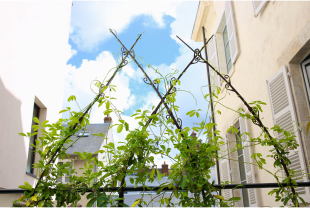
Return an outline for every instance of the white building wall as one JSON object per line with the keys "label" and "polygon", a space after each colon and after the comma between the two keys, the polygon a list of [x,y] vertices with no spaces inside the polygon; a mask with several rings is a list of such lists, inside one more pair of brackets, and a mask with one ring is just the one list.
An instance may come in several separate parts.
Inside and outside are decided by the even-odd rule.
{"label": "white building wall", "polygon": [[[0,8],[0,93],[0,188],[12,189],[17,187],[27,181],[34,186],[35,178],[26,174],[26,168],[29,145],[29,139],[18,135],[19,132],[31,132],[31,126],[34,101],[41,108],[40,115],[40,121],[47,120],[54,122],[58,120],[61,116],[59,112],[62,106],[64,79],[64,74],[67,60],[71,57],[71,49],[68,43],[72,1],[40,2],[21,1],[19,2],[0,1]],[[0,206],[12,206],[9,204],[3,204],[4,202],[0,197]]]}

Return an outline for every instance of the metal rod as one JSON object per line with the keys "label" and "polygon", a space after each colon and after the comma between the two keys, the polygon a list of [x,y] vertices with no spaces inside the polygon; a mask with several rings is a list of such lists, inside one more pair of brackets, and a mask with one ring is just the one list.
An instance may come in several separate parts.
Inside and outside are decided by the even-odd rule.
{"label": "metal rod", "polygon": [[[215,123],[214,112],[213,103],[211,93],[211,81],[210,76],[209,65],[207,64],[206,63],[207,71],[208,82],[210,102],[211,109],[212,123]],[[219,166],[219,162],[220,161],[216,160],[217,172],[217,183],[220,184],[220,175]],[[204,26],[202,27],[203,35],[204,45],[206,45],[205,30]],[[205,59],[208,61],[207,47],[204,48],[205,52]],[[216,128],[214,124],[213,126],[213,130],[214,136],[216,136],[215,133]],[[216,156],[218,154],[217,150],[216,152]],[[220,194],[221,196],[221,191]]]}
{"label": "metal rod", "polygon": [[[170,95],[170,93],[173,88],[172,84],[166,93],[163,98],[159,103],[152,113],[151,115],[156,114],[159,108],[166,98],[169,93]],[[177,80],[181,80],[180,79],[189,67],[191,64],[192,66],[194,59],[195,61],[195,56],[194,56],[191,61],[182,72],[178,77]],[[150,123],[152,120],[152,118],[150,118],[146,123],[145,127],[146,126],[147,127]],[[205,41],[205,45],[210,41],[213,36],[206,42]]]}
{"label": "metal rod", "polygon": [[[137,65],[141,70],[149,82],[149,83],[153,88],[156,92],[160,99],[163,100],[163,98],[158,90],[155,86],[153,82],[149,77],[142,67],[141,66],[133,56],[132,54],[128,52],[129,56],[131,56],[131,57]],[[172,119],[173,120],[176,127],[180,130],[182,130],[181,126],[180,125],[167,104],[167,103],[164,102],[164,105],[169,115]],[[124,45],[113,32],[113,31],[110,30],[111,32],[120,43],[125,50],[128,51],[126,47]]]}
{"label": "metal rod", "polygon": [[[282,187],[286,187],[289,185],[286,183],[280,183],[280,185],[277,183],[255,183],[251,184],[228,184],[223,187],[223,185],[216,184],[212,186],[219,189],[233,189],[258,188],[276,188],[282,186]],[[0,194],[18,194],[23,193],[28,190],[20,189],[0,189]],[[123,191],[143,191],[147,188],[143,187],[123,187]],[[102,192],[111,192],[111,190],[120,190],[120,187],[112,187],[108,188],[100,188],[99,190]],[[296,187],[310,187],[310,181],[308,182],[295,182],[297,183]],[[157,190],[161,188],[158,186],[149,186],[148,190],[158,191]],[[175,190],[172,188],[167,188],[167,187],[163,189],[163,191],[170,190]],[[94,191],[90,188],[86,191],[88,192],[92,192]],[[81,192],[85,189],[77,189],[78,192]],[[185,189],[177,188],[180,190],[187,190]],[[293,183],[292,186],[294,186]],[[52,189],[55,190],[57,189]]]}

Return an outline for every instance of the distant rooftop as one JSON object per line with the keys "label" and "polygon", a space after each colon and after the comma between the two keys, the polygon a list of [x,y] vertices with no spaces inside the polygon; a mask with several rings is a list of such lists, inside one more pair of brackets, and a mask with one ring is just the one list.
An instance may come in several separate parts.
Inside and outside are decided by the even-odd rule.
{"label": "distant rooftop", "polygon": [[[70,138],[74,142],[75,142],[72,146],[67,149],[66,153],[70,155],[77,155],[73,153],[76,152],[85,152],[92,153],[92,154],[98,151],[103,144],[103,140],[104,141],[101,137],[97,136],[93,136],[93,134],[103,133],[105,137],[106,136],[110,125],[110,123],[102,123],[98,124],[91,124],[86,126],[84,135],[80,139],[78,135],[82,135],[80,134],[84,132],[84,130],[81,130],[75,134],[75,135]],[[67,148],[71,143],[70,142],[70,144],[66,144]],[[63,125],[66,127],[69,125]],[[78,142],[76,140],[79,138]]]}

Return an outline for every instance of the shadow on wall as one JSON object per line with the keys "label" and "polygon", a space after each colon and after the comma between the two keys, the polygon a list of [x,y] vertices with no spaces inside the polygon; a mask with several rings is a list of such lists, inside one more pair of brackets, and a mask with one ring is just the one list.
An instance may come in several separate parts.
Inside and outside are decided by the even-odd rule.
{"label": "shadow on wall", "polygon": [[[18,133],[23,131],[22,125],[21,108],[21,101],[19,100],[6,89],[0,77],[0,159],[0,188],[18,188],[17,184],[21,185],[25,177],[26,167],[27,161],[27,157],[25,145],[23,137],[19,136]],[[1,200],[0,199],[2,207],[3,205]],[[0,197],[4,197],[6,195],[0,196]],[[10,207],[11,205],[5,205]]]}

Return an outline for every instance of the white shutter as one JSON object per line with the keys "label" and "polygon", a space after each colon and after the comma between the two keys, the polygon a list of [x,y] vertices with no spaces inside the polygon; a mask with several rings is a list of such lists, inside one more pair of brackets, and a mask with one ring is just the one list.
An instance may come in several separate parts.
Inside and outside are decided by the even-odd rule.
{"label": "white shutter", "polygon": [[257,17],[259,12],[260,12],[263,7],[267,1],[265,0],[263,1],[252,1],[254,12],[254,16]]}
{"label": "white shutter", "polygon": [[234,23],[233,14],[232,8],[231,1],[226,1],[225,4],[225,13],[227,29],[229,40],[230,49],[231,55],[232,64],[234,64],[239,54],[238,46],[237,43],[236,32]]}
{"label": "white shutter", "polygon": [[[247,184],[255,183],[255,178],[254,171],[252,163],[251,154],[252,156],[251,149],[249,139],[249,137],[245,134],[243,134],[241,138],[243,146],[244,146],[243,152],[244,158],[245,168],[246,174],[246,178]],[[258,206],[257,202],[257,198],[256,189],[250,188],[251,189],[247,189],[249,197],[249,202],[251,207],[256,207]],[[240,133],[241,134],[248,131],[246,120],[245,118],[239,117]]]}
{"label": "white shutter", "polygon": [[[228,157],[228,150],[227,152],[228,147],[227,142],[226,135],[223,135],[223,140],[225,143],[224,145],[220,146],[220,154],[219,152],[220,157],[224,156],[224,158],[220,159],[219,163],[220,167],[220,180],[224,182],[226,181],[230,181],[231,183],[230,168]],[[232,190],[230,189],[222,189],[222,196],[224,196],[224,199],[227,200],[231,198],[232,198]]]}
{"label": "white shutter", "polygon": [[[287,131],[291,131],[295,132],[296,140],[299,145],[297,149],[293,150],[289,150],[289,158],[292,164],[288,166],[291,169],[295,169],[295,171],[306,171],[306,164],[303,152],[302,144],[300,134],[295,124],[297,123],[297,118],[295,114],[295,111],[292,94],[286,66],[284,64],[268,81],[268,88],[274,124],[278,125],[283,129]],[[295,189],[306,202],[310,203],[310,192],[309,187],[300,187]],[[298,173],[296,175],[296,181],[308,181],[306,177],[301,178],[302,174]],[[277,135],[278,139],[284,138],[283,132],[279,135]]]}
{"label": "white shutter", "polygon": [[[217,50],[216,41],[215,34],[209,42],[207,46],[208,56],[209,61],[213,66],[217,71],[218,69],[218,59]],[[214,71],[213,69],[209,68],[210,73],[211,83],[215,85],[216,86],[220,86],[220,82],[219,78],[220,78]]]}

